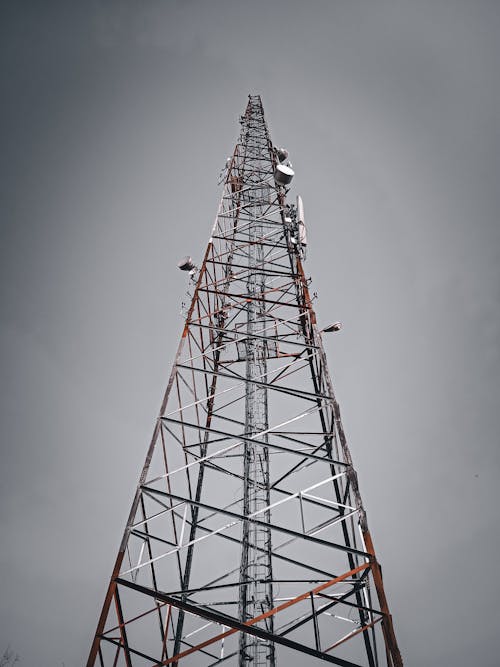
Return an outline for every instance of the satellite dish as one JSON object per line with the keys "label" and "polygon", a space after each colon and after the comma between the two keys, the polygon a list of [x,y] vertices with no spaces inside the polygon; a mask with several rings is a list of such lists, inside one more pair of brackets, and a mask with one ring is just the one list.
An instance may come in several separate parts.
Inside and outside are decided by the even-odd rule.
{"label": "satellite dish", "polygon": [[340,322],[336,322],[332,324],[331,324],[326,327],[323,328],[322,331],[327,333],[331,332],[335,332],[339,331],[342,327],[342,323]]}
{"label": "satellite dish", "polygon": [[179,261],[177,265],[180,270],[185,271],[191,271],[195,269],[196,268],[190,256],[186,256],[179,260]]}
{"label": "satellite dish", "polygon": [[294,170],[289,166],[282,164],[278,164],[275,170],[274,175],[275,181],[280,185],[288,185],[294,177]]}
{"label": "satellite dish", "polygon": [[280,163],[284,162],[288,159],[289,154],[287,150],[283,148],[277,148],[276,150],[276,154],[278,159]]}

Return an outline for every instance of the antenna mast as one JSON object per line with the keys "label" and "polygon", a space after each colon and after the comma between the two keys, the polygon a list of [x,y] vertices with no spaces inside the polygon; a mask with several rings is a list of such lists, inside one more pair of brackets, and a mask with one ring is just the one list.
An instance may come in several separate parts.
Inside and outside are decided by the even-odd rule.
{"label": "antenna mast", "polygon": [[216,666],[223,663],[240,667],[291,667],[327,662],[345,667],[403,667],[384,588],[322,344],[322,331],[339,331],[339,321],[319,332],[303,267],[307,241],[301,197],[295,205],[287,204],[288,187],[294,175],[286,150],[272,147],[260,97],[249,96],[238,142],[225,168],[223,196],[207,248],[199,270],[189,256],[179,261],[179,268],[190,272],[195,290],[106,595],[86,667]]}

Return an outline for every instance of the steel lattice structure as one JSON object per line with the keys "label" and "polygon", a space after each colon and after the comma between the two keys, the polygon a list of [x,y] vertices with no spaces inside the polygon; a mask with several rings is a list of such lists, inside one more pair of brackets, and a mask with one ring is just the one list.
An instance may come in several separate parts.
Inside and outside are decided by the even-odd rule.
{"label": "steel lattice structure", "polygon": [[193,273],[193,294],[179,346],[104,603],[87,666],[246,665],[300,665],[326,662],[346,666],[402,666],[382,581],[341,420],[303,268],[304,240],[297,208],[286,203],[287,188],[275,178],[279,154],[269,138],[260,97],[251,95],[241,122],[241,135],[227,166],[222,199],[201,268]]}

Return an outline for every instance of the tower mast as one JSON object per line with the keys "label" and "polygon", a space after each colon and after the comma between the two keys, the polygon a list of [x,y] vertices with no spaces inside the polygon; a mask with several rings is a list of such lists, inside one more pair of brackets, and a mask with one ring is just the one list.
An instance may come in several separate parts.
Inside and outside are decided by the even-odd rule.
{"label": "tower mast", "polygon": [[169,665],[210,667],[221,664],[255,667],[330,663],[346,667],[403,667],[384,587],[330,375],[303,267],[306,240],[302,202],[286,203],[293,172],[285,151],[271,145],[260,96],[249,96],[238,142],[226,166],[223,195],[204,258],[198,270],[189,257],[179,267],[190,271],[193,294],[179,345],[93,639],[87,667],[161,667]]}

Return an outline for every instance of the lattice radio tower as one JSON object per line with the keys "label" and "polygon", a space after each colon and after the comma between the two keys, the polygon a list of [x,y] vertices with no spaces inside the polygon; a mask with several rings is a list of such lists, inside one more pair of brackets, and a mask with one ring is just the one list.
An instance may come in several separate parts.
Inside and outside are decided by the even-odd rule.
{"label": "lattice radio tower", "polygon": [[223,197],[200,269],[188,258],[179,265],[190,272],[193,292],[182,335],[103,606],[87,665],[138,667],[237,665],[241,667],[295,667],[326,662],[345,666],[402,666],[382,581],[341,420],[303,268],[306,241],[302,201],[288,205],[286,197],[293,172],[285,151],[272,146],[259,96],[251,96],[241,122],[240,138],[225,168]]}

